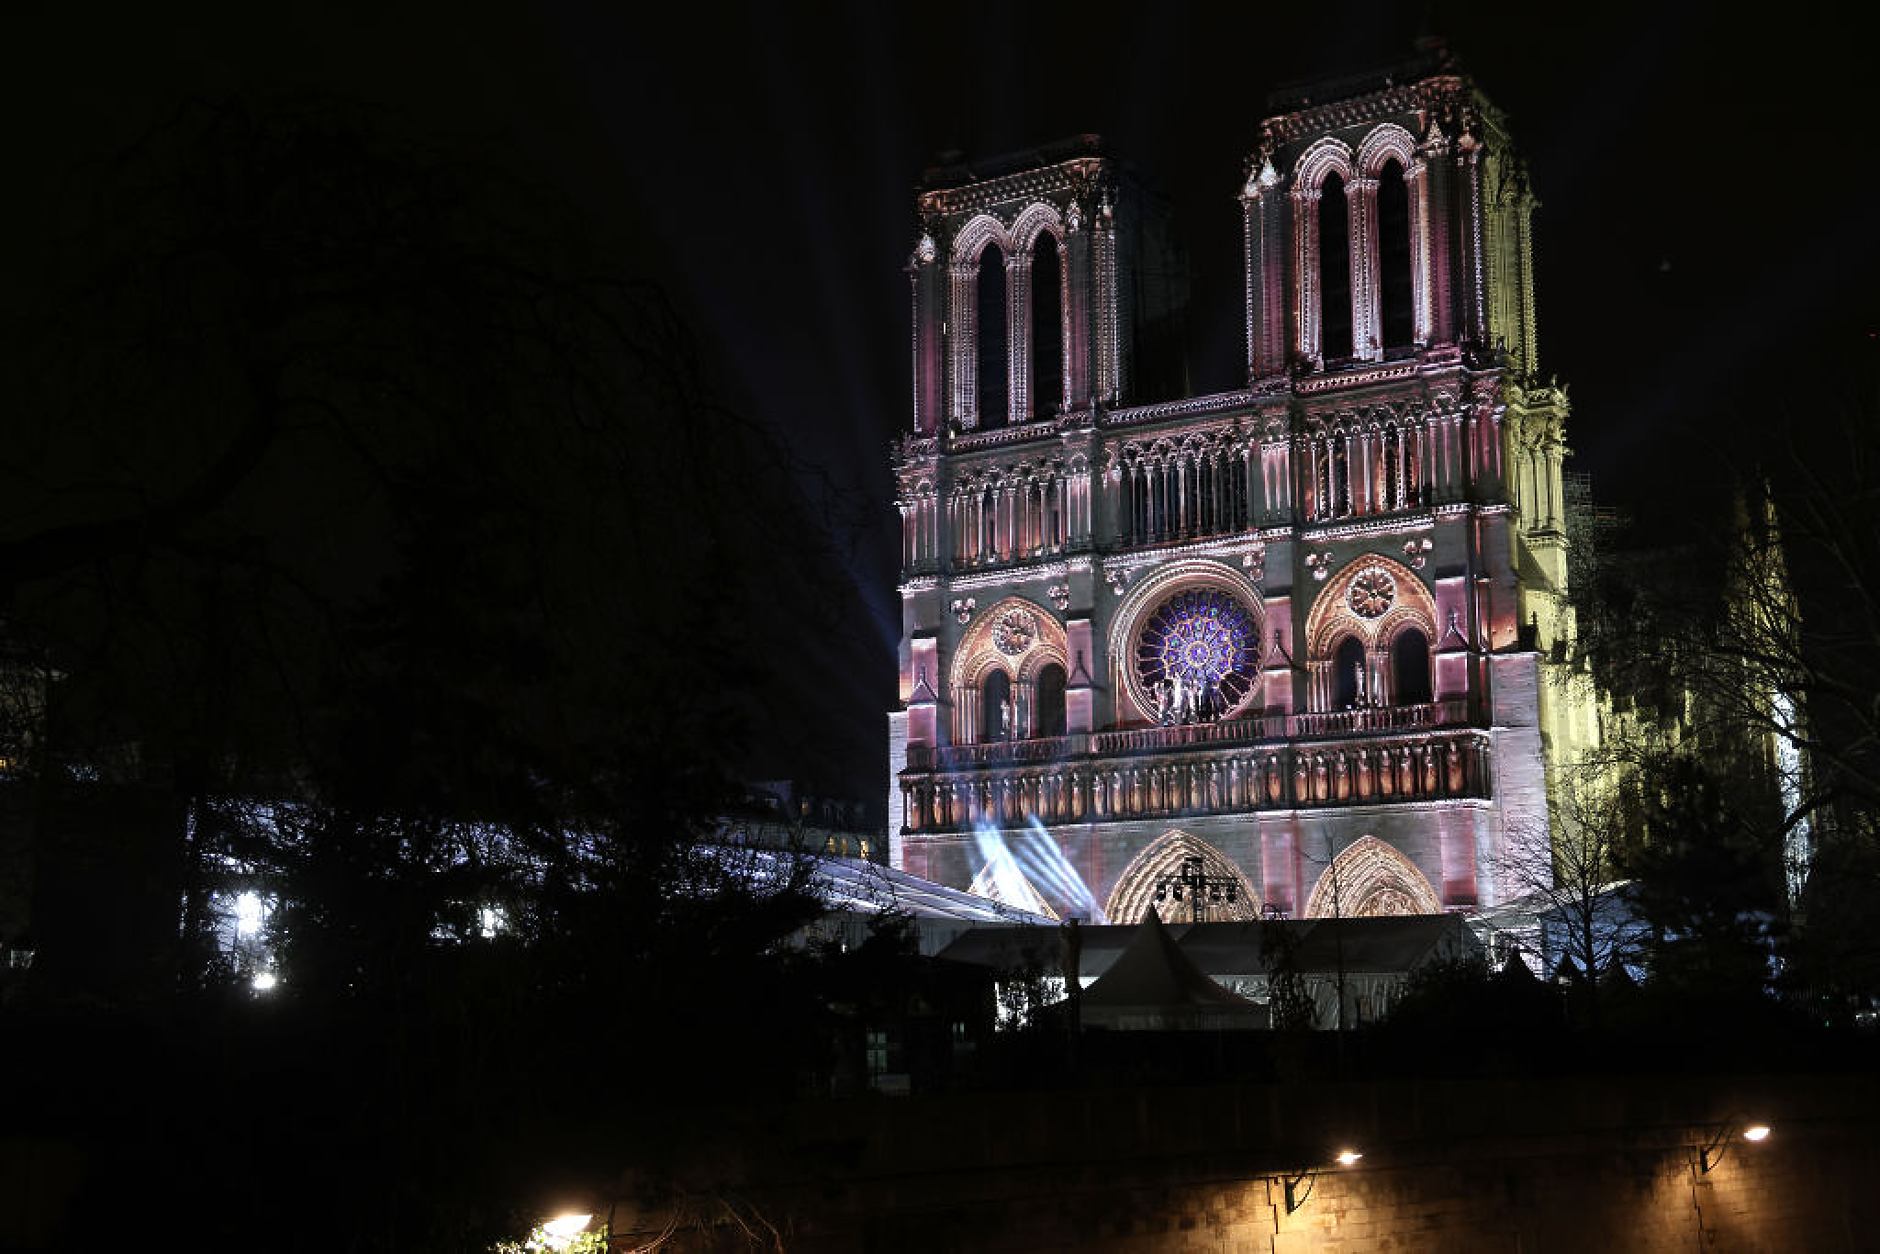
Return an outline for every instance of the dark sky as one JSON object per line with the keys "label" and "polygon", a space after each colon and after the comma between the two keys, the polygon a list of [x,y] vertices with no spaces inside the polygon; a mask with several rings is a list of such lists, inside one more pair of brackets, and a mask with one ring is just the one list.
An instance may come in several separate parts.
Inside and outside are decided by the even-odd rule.
{"label": "dark sky", "polygon": [[[793,700],[814,703],[794,738],[816,751],[774,762],[878,802],[898,615],[886,445],[908,420],[907,283],[901,270],[914,238],[911,189],[938,151],[992,155],[1095,131],[1171,196],[1195,272],[1193,373],[1204,391],[1239,383],[1238,178],[1271,88],[1316,75],[1346,74],[1398,59],[1422,30],[1440,31],[1510,118],[1543,205],[1537,221],[1541,365],[1571,386],[1574,446],[1602,497],[1649,512],[1683,496],[1664,476],[1686,439],[1702,440],[1734,412],[1779,412],[1787,362],[1874,333],[1873,143],[1864,136],[1868,71],[1856,31],[1782,7],[1749,22],[1722,16],[1737,7],[1402,5],[751,6],[679,2],[651,27],[644,6],[513,5],[500,16],[479,8],[262,5],[186,18],[177,6],[60,7],[11,30],[15,185],[57,186],[79,162],[134,137],[188,96],[314,89],[389,107],[419,133],[476,143],[563,188],[632,262],[660,278],[686,315],[724,399],[761,417],[866,501],[878,525],[850,548],[853,629],[778,638],[776,656],[806,660]],[[57,215],[57,192],[9,208],[24,246]]]}

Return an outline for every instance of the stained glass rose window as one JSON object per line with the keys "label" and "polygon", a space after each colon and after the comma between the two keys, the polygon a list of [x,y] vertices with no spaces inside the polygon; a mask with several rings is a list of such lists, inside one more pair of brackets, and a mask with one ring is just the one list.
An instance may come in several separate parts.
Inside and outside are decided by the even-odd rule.
{"label": "stained glass rose window", "polygon": [[1258,624],[1253,612],[1225,591],[1201,588],[1176,593],[1150,613],[1139,634],[1136,649],[1136,672],[1145,692],[1154,693],[1163,683],[1200,696],[1207,713],[1223,713],[1235,707],[1252,690],[1257,678]]}

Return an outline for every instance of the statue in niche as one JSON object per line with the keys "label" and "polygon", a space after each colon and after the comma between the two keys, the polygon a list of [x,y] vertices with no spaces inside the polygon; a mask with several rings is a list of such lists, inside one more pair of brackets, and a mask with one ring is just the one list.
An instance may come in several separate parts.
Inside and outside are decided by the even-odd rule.
{"label": "statue in niche", "polygon": [[1172,722],[1173,713],[1169,686],[1166,680],[1157,680],[1151,687],[1151,693],[1155,706],[1155,718],[1158,725],[1167,726]]}
{"label": "statue in niche", "polygon": [[1014,740],[1016,731],[1013,702],[1008,695],[1001,701],[999,709],[1000,723],[1000,736],[1009,741]]}
{"label": "statue in niche", "polygon": [[1461,756],[1457,742],[1452,739],[1447,745],[1445,753],[1445,761],[1448,790],[1452,793],[1461,792],[1463,784],[1463,769]]}

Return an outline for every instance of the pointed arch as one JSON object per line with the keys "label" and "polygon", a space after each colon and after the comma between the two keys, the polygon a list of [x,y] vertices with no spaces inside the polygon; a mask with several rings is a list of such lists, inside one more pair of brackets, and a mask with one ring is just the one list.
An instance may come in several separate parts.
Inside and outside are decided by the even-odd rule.
{"label": "pointed arch", "polygon": [[1053,663],[1068,672],[1069,658],[1066,631],[1057,616],[1039,604],[1022,597],[1009,596],[980,611],[963,634],[954,654],[949,676],[953,713],[953,741],[960,744],[977,743],[990,739],[994,721],[983,707],[987,681],[995,670],[1008,678],[1018,728],[1035,726],[1034,706],[1039,673]]}
{"label": "pointed arch", "polygon": [[1396,159],[1407,173],[1417,160],[1416,141],[1409,131],[1398,124],[1387,122],[1377,126],[1367,134],[1361,142],[1355,158],[1355,169],[1363,175],[1375,178],[1389,160]]}
{"label": "pointed arch", "polygon": [[1295,261],[1295,297],[1297,341],[1293,348],[1301,358],[1323,364],[1325,282],[1321,267],[1321,195],[1326,179],[1336,176],[1342,186],[1349,184],[1354,174],[1353,156],[1349,146],[1329,135],[1310,145],[1294,164],[1290,194],[1293,206],[1293,237]]}
{"label": "pointed arch", "polygon": [[1377,554],[1362,554],[1346,564],[1316,596],[1307,614],[1304,658],[1308,672],[1307,709],[1318,713],[1350,708],[1349,660],[1337,652],[1355,640],[1361,652],[1363,678],[1356,686],[1364,706],[1403,703],[1397,699],[1390,653],[1392,643],[1400,633],[1413,628],[1433,642],[1436,607],[1430,589],[1403,564]]}
{"label": "pointed arch", "polygon": [[1294,192],[1317,191],[1327,176],[1335,173],[1348,182],[1356,172],[1352,150],[1341,140],[1329,136],[1319,140],[1307,148],[1295,163],[1293,177]]}
{"label": "pointed arch", "polygon": [[988,214],[980,214],[968,221],[954,236],[952,258],[954,266],[969,266],[977,263],[982,252],[989,243],[996,243],[1007,256],[1013,252],[1011,235],[997,218]]}
{"label": "pointed arch", "polygon": [[[1387,644],[1391,636],[1405,625],[1418,625],[1430,641],[1435,639],[1436,606],[1431,592],[1419,577],[1400,562],[1373,552],[1353,557],[1317,594],[1307,615],[1305,636],[1308,659],[1326,658],[1337,637],[1349,631],[1373,649]],[[1351,586],[1358,577],[1376,569],[1390,578],[1392,602],[1383,613],[1369,618],[1356,612],[1351,605]]]}
{"label": "pointed arch", "polygon": [[1362,836],[1334,858],[1311,891],[1303,917],[1309,918],[1349,918],[1442,913],[1441,900],[1428,880],[1406,856],[1373,835]]}
{"label": "pointed arch", "polygon": [[1025,337],[1027,357],[1027,393],[1024,408],[1030,419],[1050,418],[1066,401],[1063,386],[1067,373],[1068,322],[1065,315],[1068,308],[1067,274],[1060,237],[1050,230],[1041,228],[1027,248]]}
{"label": "pointed arch", "polygon": [[[1426,167],[1411,133],[1396,123],[1382,123],[1366,135],[1356,155],[1356,167],[1362,176],[1382,181],[1392,161],[1399,167],[1406,219],[1399,239],[1382,239],[1386,225],[1381,215],[1374,225],[1381,235],[1366,246],[1380,277],[1380,288],[1388,293],[1391,285],[1384,271],[1386,260],[1397,256],[1399,249],[1407,249],[1407,256],[1396,260],[1398,283],[1407,277],[1409,291],[1391,296],[1393,303],[1407,295],[1410,343],[1427,343],[1431,335],[1432,314],[1429,296],[1429,213],[1424,176]],[[1380,316],[1379,329],[1384,347],[1393,347],[1390,321]]]}
{"label": "pointed arch", "polygon": [[1018,214],[1007,236],[1015,252],[1028,252],[1035,244],[1039,234],[1048,231],[1061,246],[1063,242],[1065,231],[1061,216],[1055,206],[1047,202],[1033,202]]}
{"label": "pointed arch", "polygon": [[1205,875],[1214,878],[1231,878],[1237,883],[1236,900],[1208,907],[1211,920],[1253,921],[1259,919],[1259,895],[1242,870],[1215,846],[1185,831],[1173,828],[1146,846],[1133,857],[1116,882],[1105,904],[1105,916],[1110,923],[1129,924],[1141,922],[1153,903],[1157,883],[1178,874],[1185,858],[1200,857]]}

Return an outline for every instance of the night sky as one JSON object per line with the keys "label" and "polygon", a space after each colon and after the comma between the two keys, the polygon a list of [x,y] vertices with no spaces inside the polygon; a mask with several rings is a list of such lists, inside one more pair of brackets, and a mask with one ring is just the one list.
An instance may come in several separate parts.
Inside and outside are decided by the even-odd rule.
{"label": "night sky", "polygon": [[478,146],[564,190],[630,263],[659,279],[685,315],[722,399],[770,424],[862,501],[873,528],[841,539],[854,595],[844,631],[763,623],[772,659],[803,662],[769,704],[805,708],[789,747],[753,761],[753,774],[797,773],[880,806],[898,616],[887,443],[908,422],[907,259],[914,237],[912,188],[941,151],[985,157],[1093,131],[1170,195],[1194,271],[1191,371],[1202,392],[1241,384],[1238,183],[1270,90],[1316,76],[1354,73],[1402,58],[1419,32],[1441,32],[1509,117],[1542,204],[1536,225],[1541,366],[1571,387],[1575,465],[1594,474],[1596,495],[1651,516],[1683,501],[1689,475],[1664,476],[1678,450],[1745,412],[1798,421],[1784,375],[1795,361],[1856,349],[1875,332],[1874,172],[1862,38],[1790,6],[1745,24],[1714,5],[1682,12],[1577,5],[1538,15],[1525,6],[1191,5],[732,7],[680,2],[653,28],[639,6],[514,5],[502,16],[454,7],[348,12],[346,6],[251,5],[189,19],[186,6],[127,6],[113,14],[69,5],[12,27],[9,234],[28,273],[37,240],[59,229],[62,187],[192,96],[314,91],[385,106],[415,133]]}

